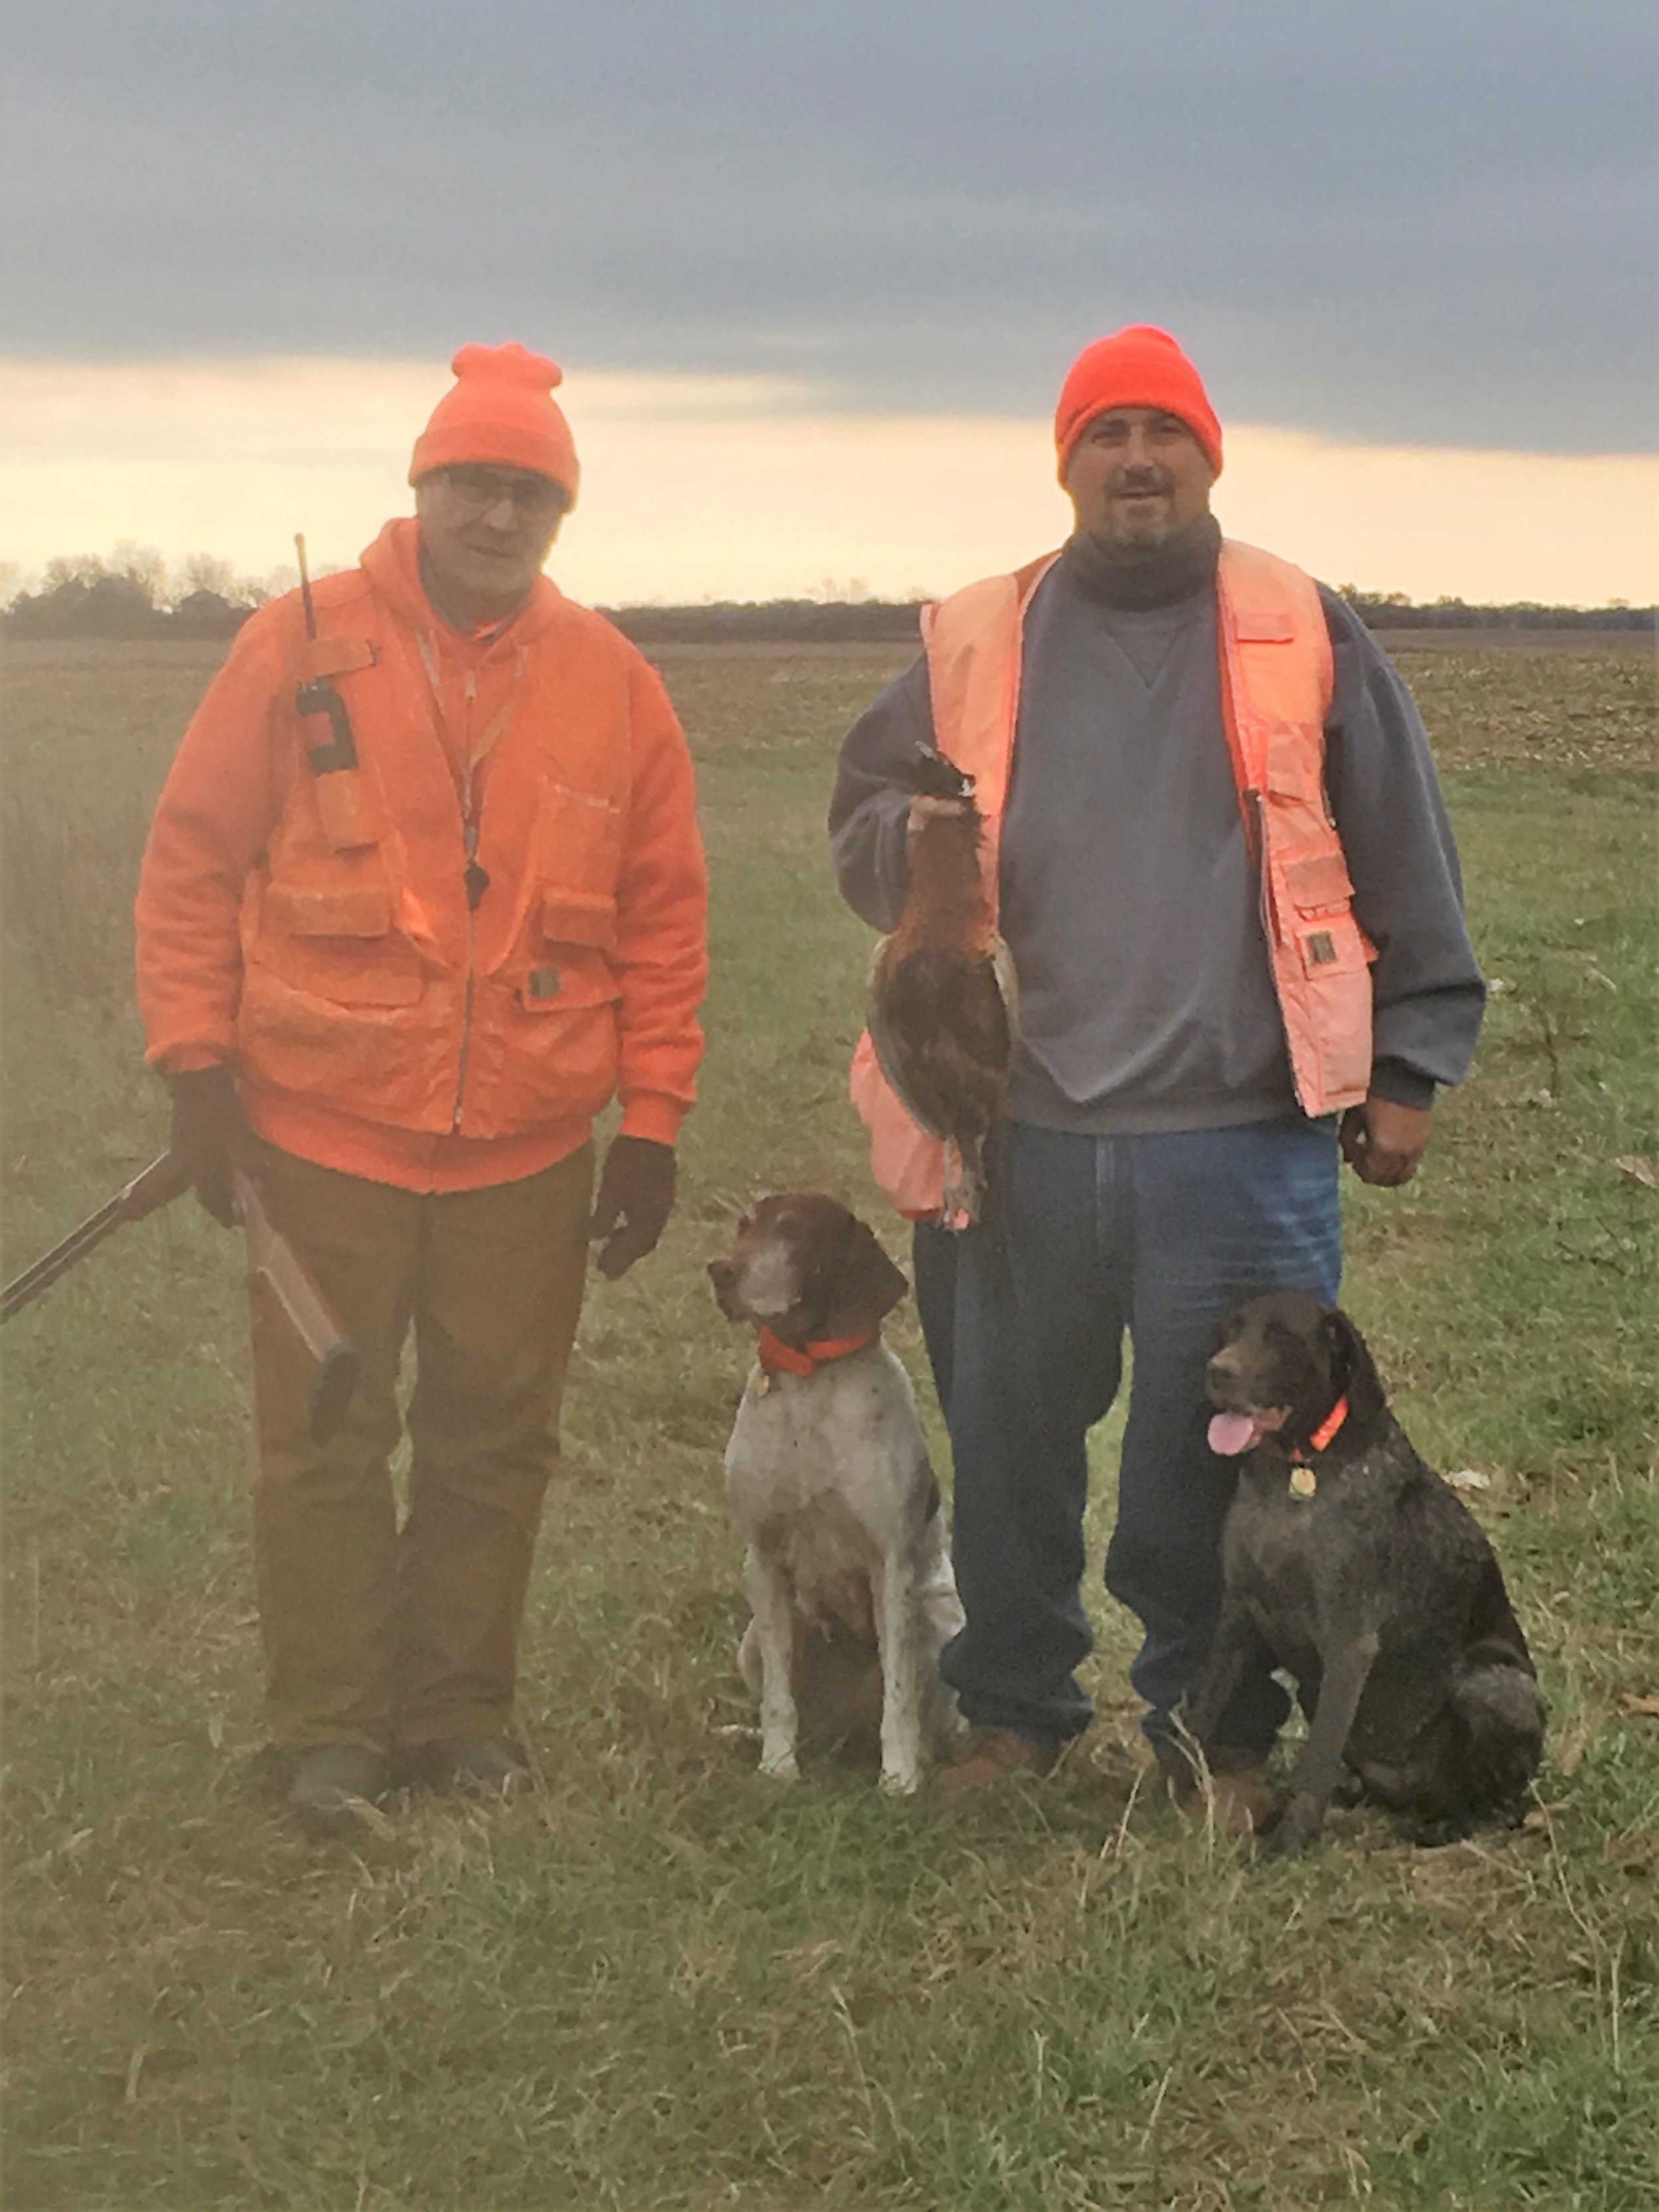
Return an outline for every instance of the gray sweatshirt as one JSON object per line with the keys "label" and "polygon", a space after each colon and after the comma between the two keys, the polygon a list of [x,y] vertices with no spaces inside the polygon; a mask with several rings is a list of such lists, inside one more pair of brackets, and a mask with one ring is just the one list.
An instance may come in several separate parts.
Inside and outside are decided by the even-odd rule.
{"label": "gray sweatshirt", "polygon": [[[1000,854],[1000,922],[1020,982],[1020,1039],[1008,1097],[1011,1117],[1050,1128],[1121,1134],[1230,1126],[1295,1110],[1294,1090],[1222,721],[1212,571],[1168,603],[1130,609],[1103,598],[1086,561],[1062,558],[1040,584],[1027,615],[1015,751]],[[1334,655],[1334,690],[1327,730],[1326,787],[1355,889],[1355,915],[1375,945],[1373,1089],[1400,1103],[1423,1106],[1466,1073],[1481,1018],[1485,992],[1464,926],[1457,860],[1425,734],[1409,695],[1373,640],[1339,597],[1320,587]],[[846,738],[829,823],[842,892],[861,917],[882,930],[896,926],[908,885],[904,830],[918,745],[934,742],[926,661],[919,660],[882,694]]]}

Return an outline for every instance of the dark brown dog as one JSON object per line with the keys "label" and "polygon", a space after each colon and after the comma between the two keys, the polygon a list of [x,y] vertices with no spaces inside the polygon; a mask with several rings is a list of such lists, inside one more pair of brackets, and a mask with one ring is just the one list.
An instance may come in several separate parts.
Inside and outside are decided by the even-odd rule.
{"label": "dark brown dog", "polygon": [[1263,1847],[1289,1855],[1315,1840],[1346,1762],[1370,1798],[1416,1817],[1418,1841],[1445,1843],[1480,1826],[1518,1820],[1541,1754],[1546,1710],[1528,1650],[1488,1540],[1455,1493],[1418,1455],[1391,1413],[1370,1352],[1348,1316],[1298,1291],[1255,1297],[1234,1311],[1208,1372],[1212,1449],[1245,1459],[1224,1536],[1224,1592],[1220,1620],[1206,1663],[1186,1704],[1186,1727],[1205,1748],[1250,1655],[1263,1650],[1294,1677],[1310,1729],[1286,1802]]}

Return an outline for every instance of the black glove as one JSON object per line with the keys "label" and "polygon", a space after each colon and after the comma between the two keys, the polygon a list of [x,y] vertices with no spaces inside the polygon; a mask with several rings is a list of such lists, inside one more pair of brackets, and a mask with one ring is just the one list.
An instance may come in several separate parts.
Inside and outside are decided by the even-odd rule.
{"label": "black glove", "polygon": [[234,1079],[228,1066],[222,1065],[181,1073],[168,1078],[173,1107],[168,1149],[189,1177],[198,1201],[222,1226],[233,1226],[235,1218],[231,1170],[248,1133]]}
{"label": "black glove", "polygon": [[614,1280],[656,1246],[672,1210],[676,1188],[676,1156],[672,1146],[639,1136],[618,1135],[613,1141],[607,1154],[588,1227],[589,1240],[602,1245],[596,1260],[601,1273]]}

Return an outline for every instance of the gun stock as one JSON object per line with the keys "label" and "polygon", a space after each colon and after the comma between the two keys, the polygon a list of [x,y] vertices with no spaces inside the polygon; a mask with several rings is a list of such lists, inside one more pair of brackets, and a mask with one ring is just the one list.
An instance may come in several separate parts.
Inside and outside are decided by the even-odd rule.
{"label": "gun stock", "polygon": [[309,1430],[313,1442],[324,1443],[337,1430],[355,1389],[360,1369],[359,1355],[338,1327],[325,1300],[291,1245],[272,1223],[257,1185],[242,1169],[234,1170],[234,1189],[246,1240],[250,1278],[264,1285],[318,1367],[310,1400]]}

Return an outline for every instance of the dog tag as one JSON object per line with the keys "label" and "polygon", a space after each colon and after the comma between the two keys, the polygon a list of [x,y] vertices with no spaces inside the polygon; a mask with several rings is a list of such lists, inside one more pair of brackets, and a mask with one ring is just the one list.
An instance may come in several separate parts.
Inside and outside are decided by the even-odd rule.
{"label": "dog tag", "polygon": [[768,1372],[763,1370],[757,1376],[754,1384],[754,1394],[757,1398],[763,1397],[769,1393],[772,1387],[772,1378]]}
{"label": "dog tag", "polygon": [[1290,1477],[1290,1489],[1297,1498],[1310,1498],[1316,1494],[1317,1485],[1316,1473],[1310,1467],[1297,1465],[1292,1468]]}

